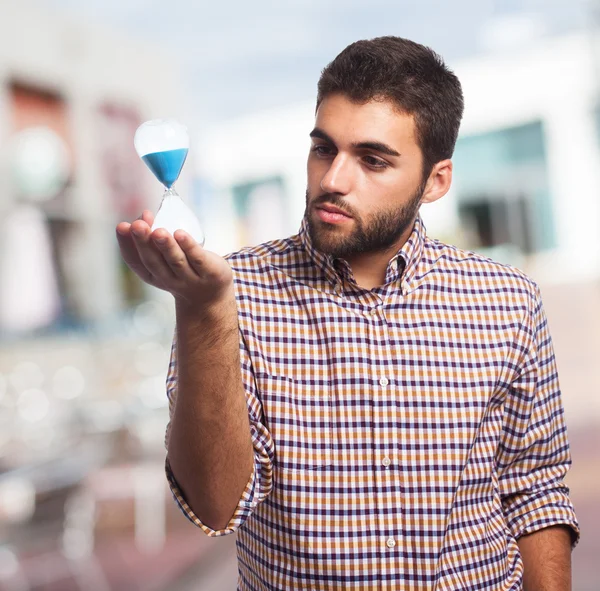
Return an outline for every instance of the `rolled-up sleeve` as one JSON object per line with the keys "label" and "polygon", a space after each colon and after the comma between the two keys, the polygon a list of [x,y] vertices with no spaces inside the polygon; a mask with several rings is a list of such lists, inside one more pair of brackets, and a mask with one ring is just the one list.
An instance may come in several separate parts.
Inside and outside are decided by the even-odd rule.
{"label": "rolled-up sleeve", "polygon": [[531,299],[530,310],[523,324],[522,340],[518,347],[522,352],[520,363],[506,400],[504,410],[504,427],[496,459],[498,469],[500,490],[506,521],[515,538],[553,525],[564,525],[571,528],[574,546],[579,538],[579,527],[564,479],[571,463],[570,452],[553,346],[540,294],[539,288],[535,285],[535,292]]}
{"label": "rolled-up sleeve", "polygon": [[[214,530],[202,522],[187,503],[169,465],[168,458],[165,464],[167,479],[175,501],[188,519],[205,532],[208,536],[215,537],[233,533],[243,525],[259,503],[265,500],[272,490],[274,446],[271,436],[264,423],[262,407],[258,394],[250,356],[243,337],[240,332],[240,355],[242,376],[250,422],[250,430],[254,451],[254,460],[251,476],[243,491],[235,511],[226,527],[218,530]],[[169,402],[169,414],[172,419],[177,400],[177,353],[176,338],[172,344],[167,380],[167,394]],[[172,420],[168,421],[165,437],[165,446],[168,448]]]}

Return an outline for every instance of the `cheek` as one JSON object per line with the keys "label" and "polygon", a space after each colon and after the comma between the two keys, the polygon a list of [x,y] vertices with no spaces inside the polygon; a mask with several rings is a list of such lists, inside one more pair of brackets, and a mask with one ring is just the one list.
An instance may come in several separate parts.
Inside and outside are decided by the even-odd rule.
{"label": "cheek", "polygon": [[366,174],[361,174],[359,183],[357,187],[357,193],[365,203],[381,204],[385,202],[390,198],[404,193],[404,187],[408,180],[396,171],[387,171],[382,173],[367,172]]}
{"label": "cheek", "polygon": [[318,189],[323,178],[327,171],[322,162],[316,162],[309,157],[307,164],[307,185],[314,189]]}
{"label": "cheek", "polygon": [[307,164],[306,166],[308,179],[310,180],[313,175],[314,177],[316,167],[315,164],[314,160],[311,156],[310,153],[307,159]]}
{"label": "cheek", "polygon": [[421,180],[421,170],[417,168],[405,166],[404,167],[392,169],[380,174],[371,174],[364,177],[365,188],[368,188],[370,192],[379,194],[381,199],[389,199],[396,200],[400,197],[412,195],[416,189],[420,186]]}

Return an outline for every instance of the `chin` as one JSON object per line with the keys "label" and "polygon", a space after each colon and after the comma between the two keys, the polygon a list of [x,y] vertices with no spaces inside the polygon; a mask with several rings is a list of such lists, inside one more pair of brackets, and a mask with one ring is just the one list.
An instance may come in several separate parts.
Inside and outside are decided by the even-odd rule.
{"label": "chin", "polygon": [[334,230],[338,230],[338,228],[323,227],[323,222],[315,234],[313,241],[317,249],[326,254],[332,255],[339,252],[345,241],[346,236],[341,236]]}

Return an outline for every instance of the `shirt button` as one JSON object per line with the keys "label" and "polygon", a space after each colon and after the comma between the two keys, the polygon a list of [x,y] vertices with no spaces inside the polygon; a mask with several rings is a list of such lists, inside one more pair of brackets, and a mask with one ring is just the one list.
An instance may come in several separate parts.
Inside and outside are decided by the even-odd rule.
{"label": "shirt button", "polygon": [[396,543],[394,539],[391,537],[387,539],[386,544],[388,548],[392,548],[395,547]]}
{"label": "shirt button", "polygon": [[388,458],[387,456],[383,458],[382,461],[383,466],[387,468],[388,467],[391,465],[391,461],[389,457]]}
{"label": "shirt button", "polygon": [[381,386],[385,386],[388,385],[389,382],[387,378],[381,378],[379,381],[379,382]]}

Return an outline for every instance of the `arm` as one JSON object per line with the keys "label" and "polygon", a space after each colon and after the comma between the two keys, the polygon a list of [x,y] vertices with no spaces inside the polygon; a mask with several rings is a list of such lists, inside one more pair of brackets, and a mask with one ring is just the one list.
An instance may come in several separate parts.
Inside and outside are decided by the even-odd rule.
{"label": "arm", "polygon": [[[172,493],[180,508],[191,522],[202,529],[208,536],[215,537],[235,532],[253,512],[257,505],[267,498],[271,491],[273,482],[274,443],[265,423],[261,404],[253,371],[251,357],[245,341],[240,330],[239,351],[241,372],[248,416],[250,420],[250,433],[253,446],[254,462],[252,474],[238,501],[236,509],[226,526],[215,529],[206,524],[195,514],[175,477],[167,459],[166,466],[166,473]],[[179,366],[177,356],[177,332],[171,350],[171,357],[167,379],[167,394],[169,402],[170,421],[167,426],[165,442],[167,449],[169,448],[171,433],[178,397],[178,378]],[[223,433],[219,433],[219,437],[223,438]]]}
{"label": "arm", "polygon": [[[569,589],[570,573],[570,545],[578,540],[579,528],[564,478],[571,464],[571,460],[557,371],[550,333],[538,288],[530,298],[530,305],[514,348],[515,357],[511,362],[516,369],[504,403],[504,426],[496,456],[500,491],[507,526],[518,543],[522,555],[526,590]],[[548,587],[537,587],[540,580]]]}
{"label": "arm", "polygon": [[524,536],[518,539],[518,543],[524,565],[524,591],[571,591],[571,549],[572,539],[570,529],[560,526],[546,528]]}
{"label": "arm", "polygon": [[203,249],[184,232],[177,231],[174,237],[161,228],[151,232],[152,215],[145,211],[142,218],[131,224],[121,223],[117,228],[117,236],[123,257],[132,270],[147,283],[170,292],[175,298],[177,321],[177,366],[173,360],[171,378],[178,385],[170,388],[171,421],[167,431],[168,456],[167,473],[176,499],[192,520],[212,535],[220,535],[213,530],[227,525],[245,493],[246,509],[258,501],[247,491],[256,489],[253,449],[249,416],[250,405],[246,405],[242,374],[240,360],[236,302],[234,296],[232,271],[224,259]]}
{"label": "arm", "polygon": [[241,376],[236,302],[233,293],[201,313],[177,306],[177,343],[178,375],[177,400],[171,420],[168,447],[168,462],[181,490],[189,505],[204,524],[215,530],[223,529],[227,525],[250,478],[253,467],[253,453],[248,414]]}

